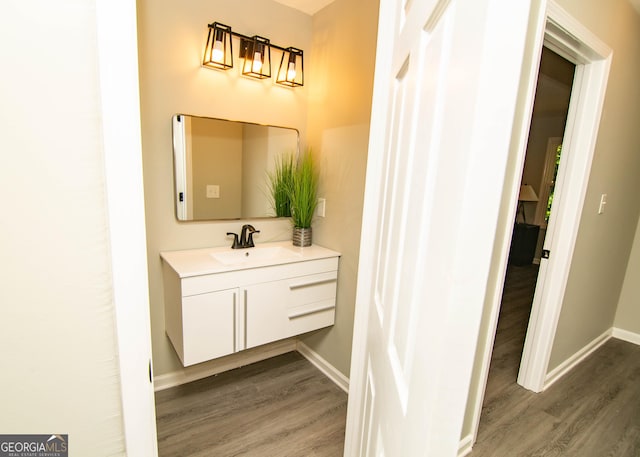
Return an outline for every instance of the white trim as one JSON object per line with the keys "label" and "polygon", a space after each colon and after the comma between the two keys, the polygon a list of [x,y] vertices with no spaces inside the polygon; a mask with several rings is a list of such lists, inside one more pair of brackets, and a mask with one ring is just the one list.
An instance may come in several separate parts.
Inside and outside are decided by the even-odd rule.
{"label": "white trim", "polygon": [[617,339],[618,339],[638,345],[640,345],[640,334],[631,332],[626,330],[614,327],[612,330],[612,336]]}
{"label": "white trim", "polygon": [[[361,230],[361,235],[358,268],[358,274],[351,355],[350,380],[350,389],[348,397],[344,455],[349,456],[361,455],[362,436],[359,432],[364,424],[365,390],[364,386],[368,375],[365,362],[367,355],[367,339],[369,316],[370,290],[364,285],[363,276],[369,274],[375,258],[373,250],[361,247],[371,245],[375,230]],[[361,227],[376,227],[378,223],[376,212],[367,209],[376,204],[376,199],[371,189],[378,180],[383,168],[383,155],[379,151],[382,145],[376,142],[381,136],[372,134],[379,128],[384,127],[389,96],[386,90],[390,77],[387,69],[391,66],[393,54],[392,40],[382,39],[382,34],[378,34],[377,40],[372,99],[368,153],[366,164],[366,175]],[[379,3],[378,20],[378,30],[385,30],[392,25],[394,14],[394,2],[384,1]]]}
{"label": "white trim", "polygon": [[547,10],[547,21],[544,37],[544,44],[577,63],[575,80],[568,115],[563,148],[563,158],[559,168],[553,208],[546,235],[544,249],[550,250],[552,254],[548,260],[544,259],[541,263],[518,379],[520,385],[535,392],[541,392],[545,387],[548,367],[570,269],[594,153],[612,55],[611,49],[554,2],[549,0]]}
{"label": "white trim", "polygon": [[347,394],[349,390],[349,378],[346,376],[303,342],[298,340],[297,345],[297,351],[317,368]]}
{"label": "white trim", "polygon": [[458,457],[463,457],[471,453],[473,444],[474,444],[474,435],[471,433],[461,439],[459,446],[458,455]]}
{"label": "white trim", "polygon": [[[484,340],[484,354],[475,399],[472,421],[473,425],[473,432],[472,445],[476,441],[488,379],[491,360],[497,327],[507,268],[507,261],[510,249],[512,230],[512,226],[505,230],[500,251],[495,257],[502,260],[495,275],[500,282],[493,290],[493,295],[488,298],[491,308],[487,333],[480,334],[479,341]],[[531,27],[538,32],[540,38],[535,44],[536,48],[531,50],[532,60],[523,64],[523,74],[526,74],[526,63],[530,65],[528,78],[522,82],[526,86],[522,92],[525,94],[521,109],[524,114],[519,125],[515,120],[513,137],[517,139],[516,148],[520,151],[514,166],[516,170],[520,170],[521,175],[524,165],[537,84],[537,75],[539,70],[546,19],[545,9],[543,5],[538,12],[532,10],[531,15],[536,18],[532,21]],[[514,221],[516,216],[521,177],[518,175],[517,179],[513,179],[510,187],[505,186],[505,193],[512,195],[509,204],[511,210],[505,219],[509,221]],[[478,347],[482,347],[479,342]]]}
{"label": "white trim", "polygon": [[156,392],[208,377],[219,373],[241,367],[289,352],[296,351],[296,339],[287,339],[270,344],[247,350],[225,357],[221,358],[214,362],[200,364],[185,369],[156,376],[154,383]]}
{"label": "white trim", "polygon": [[151,363],[151,350],[143,179],[142,164],[137,47],[136,9],[135,0],[97,0],[96,7],[97,41],[105,173],[105,181],[111,256],[112,275],[120,377],[124,439],[127,456],[157,457],[157,444],[153,387],[150,377]]}
{"label": "white trim", "polygon": [[[194,207],[191,205],[187,205],[187,199],[191,197],[191,193],[187,186],[187,182],[192,182],[187,177],[187,170],[188,168],[186,163],[187,151],[185,140],[187,136],[185,132],[186,128],[186,117],[179,114],[175,114],[172,119],[173,153],[173,161],[175,170],[174,175],[175,184],[174,197],[176,204],[176,217],[180,220],[189,220],[189,215],[187,214],[188,208]],[[179,197],[182,192],[182,201]],[[180,122],[177,118],[181,118]]]}
{"label": "white trim", "polygon": [[609,329],[589,343],[554,369],[547,374],[545,380],[544,391],[574,368],[608,341],[612,336],[612,329]]}
{"label": "white trim", "polygon": [[[545,156],[545,161],[543,169],[543,174],[540,180],[538,190],[538,196],[539,200],[537,203],[535,217],[535,224],[546,231],[547,227],[547,221],[545,221],[546,211],[550,194],[550,189],[555,180],[554,173],[557,150],[558,146],[562,145],[562,137],[549,137],[547,141],[547,146]],[[545,76],[541,74],[540,76]]]}

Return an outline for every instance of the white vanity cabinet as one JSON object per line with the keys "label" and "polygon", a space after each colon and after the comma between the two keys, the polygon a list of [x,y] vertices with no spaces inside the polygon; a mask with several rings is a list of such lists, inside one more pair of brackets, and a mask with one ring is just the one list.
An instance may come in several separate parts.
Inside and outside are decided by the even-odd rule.
{"label": "white vanity cabinet", "polygon": [[184,366],[188,366],[328,326],[334,324],[339,253],[317,246],[296,249],[288,242],[267,244],[231,253],[229,248],[162,252],[165,305],[165,330]]}

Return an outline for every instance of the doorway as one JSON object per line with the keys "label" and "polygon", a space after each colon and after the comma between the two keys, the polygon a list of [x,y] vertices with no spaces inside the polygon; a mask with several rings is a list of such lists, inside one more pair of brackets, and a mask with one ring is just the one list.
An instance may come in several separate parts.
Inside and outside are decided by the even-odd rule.
{"label": "doorway", "polygon": [[[552,207],[555,185],[561,157],[562,143],[569,109],[569,105],[576,65],[544,46],[542,53],[533,111],[521,181],[518,207],[512,240],[510,256],[510,264],[516,266],[534,263],[539,264]],[[519,240],[516,235],[523,234],[529,238]],[[514,252],[519,249],[523,252]]]}
{"label": "doorway", "polygon": [[[548,371],[549,363],[574,249],[593,157],[612,55],[611,49],[554,2],[549,0],[536,12],[540,33],[535,44],[534,55],[523,80],[529,95],[525,104],[532,112],[539,67],[535,56],[541,56],[544,47],[576,65],[564,139],[561,149],[563,156],[557,171],[557,186],[553,195],[553,211],[537,249],[540,260],[538,277],[518,375],[518,384],[534,392],[541,392],[554,381]],[[499,256],[504,256],[502,262],[496,261],[496,287],[485,310],[486,327],[482,329],[477,360],[479,382],[472,388],[469,409],[470,430],[465,428],[460,446],[462,456],[470,449],[476,439],[485,392],[507,265],[507,260],[511,239],[509,231],[501,240]],[[519,174],[524,168],[526,141],[521,140],[514,153],[514,171]],[[520,179],[505,183],[505,193],[512,192],[513,211],[511,221],[515,221],[515,216],[520,184]],[[527,138],[530,127],[529,118],[516,121],[514,138]],[[551,255],[541,256],[544,249]],[[565,372],[553,374],[558,378]]]}
{"label": "doorway", "polygon": [[518,377],[518,384],[535,392],[541,392],[570,369],[572,365],[568,363],[562,370],[554,369],[552,374],[548,372],[554,340],[570,269],[587,187],[613,51],[552,1],[547,6],[544,46],[576,65],[563,143],[561,147],[563,159],[558,162],[557,176],[554,181],[553,210],[548,221],[542,249],[539,274]]}
{"label": "doorway", "polygon": [[507,391],[513,389],[517,379],[530,313],[538,278],[538,271],[548,224],[551,215],[556,177],[562,155],[562,140],[565,129],[576,65],[544,46],[542,53],[532,118],[521,181],[508,265],[501,303],[484,401],[484,405],[490,405]]}

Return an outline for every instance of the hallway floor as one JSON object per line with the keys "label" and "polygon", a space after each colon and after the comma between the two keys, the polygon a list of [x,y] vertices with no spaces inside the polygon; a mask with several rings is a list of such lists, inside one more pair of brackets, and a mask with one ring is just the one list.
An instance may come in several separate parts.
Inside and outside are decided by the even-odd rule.
{"label": "hallway floor", "polygon": [[517,385],[516,381],[537,273],[537,265],[521,267],[509,267],[485,400],[477,441],[469,457],[547,457],[551,456],[594,457],[640,457],[640,347],[623,341],[612,339],[543,393],[536,394]]}

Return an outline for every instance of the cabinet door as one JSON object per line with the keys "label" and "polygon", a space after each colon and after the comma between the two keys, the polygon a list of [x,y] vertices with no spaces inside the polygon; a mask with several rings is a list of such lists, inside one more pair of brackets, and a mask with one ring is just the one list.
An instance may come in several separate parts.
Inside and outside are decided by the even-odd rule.
{"label": "cabinet door", "polygon": [[246,349],[328,326],[333,325],[335,316],[335,306],[337,271],[323,273],[248,286],[245,292]]}
{"label": "cabinet door", "polygon": [[184,367],[233,353],[235,348],[235,305],[237,297],[237,288],[185,297],[183,297],[183,322],[184,356],[183,361]]}

